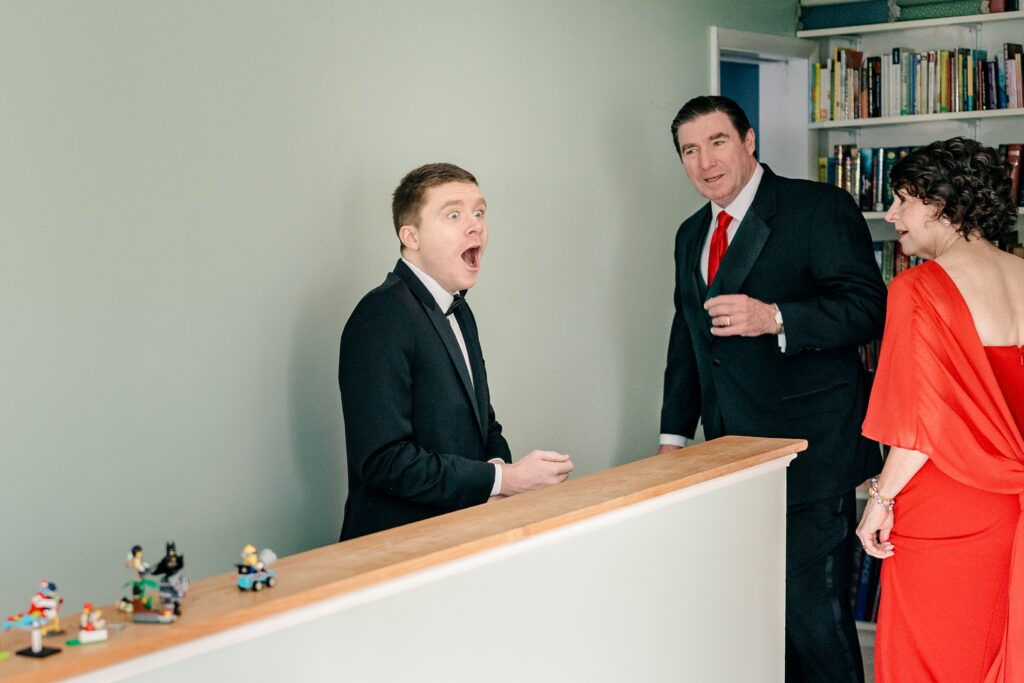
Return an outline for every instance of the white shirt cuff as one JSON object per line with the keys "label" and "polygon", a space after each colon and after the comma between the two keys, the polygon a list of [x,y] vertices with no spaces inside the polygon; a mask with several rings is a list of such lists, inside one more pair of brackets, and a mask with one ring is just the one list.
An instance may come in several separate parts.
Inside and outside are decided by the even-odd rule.
{"label": "white shirt cuff", "polygon": [[502,461],[499,459],[489,461],[495,466],[495,477],[490,496],[494,496],[500,493],[502,481]]}
{"label": "white shirt cuff", "polygon": [[782,353],[785,353],[786,347],[786,334],[781,334],[777,336],[777,340],[779,348]]}
{"label": "white shirt cuff", "polygon": [[659,443],[662,445],[667,445],[676,446],[680,448],[686,447],[688,444],[688,439],[683,436],[671,434],[660,434],[659,439]]}

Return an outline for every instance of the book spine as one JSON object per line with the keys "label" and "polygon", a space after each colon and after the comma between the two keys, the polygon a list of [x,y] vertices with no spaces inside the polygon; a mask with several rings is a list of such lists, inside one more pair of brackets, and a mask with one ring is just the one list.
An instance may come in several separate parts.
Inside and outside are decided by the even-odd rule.
{"label": "book spine", "polygon": [[887,208],[884,203],[885,199],[885,181],[883,171],[883,164],[884,148],[876,148],[872,150],[873,158],[874,176],[874,211],[883,211]]}
{"label": "book spine", "polygon": [[949,111],[949,52],[945,50],[939,51],[939,107],[938,111],[944,113]]}
{"label": "book spine", "polygon": [[1011,187],[1011,196],[1019,203],[1021,191],[1021,165],[1022,143],[1014,143],[1007,145],[1007,157],[1006,161],[1010,171]]}
{"label": "book spine", "polygon": [[996,61],[985,61],[985,78],[986,88],[987,108],[994,110],[999,108],[998,99],[998,95]]}
{"label": "book spine", "polygon": [[819,80],[820,94],[821,97],[819,109],[819,120],[826,121],[830,120],[831,80],[832,82],[831,71],[831,65],[830,61],[821,69],[821,76]]}
{"label": "book spine", "polygon": [[910,104],[910,76],[909,55],[901,50],[900,69],[900,115],[908,115],[911,113]]}
{"label": "book spine", "polygon": [[882,116],[882,87],[883,61],[882,57],[875,57],[873,62],[874,76],[873,84],[874,102],[874,107],[872,111],[872,116],[877,117]]}
{"label": "book spine", "polygon": [[1016,57],[1014,57],[1014,72],[1017,76],[1016,80],[1017,86],[1017,109],[1021,109],[1024,104],[1024,87],[1020,87],[1024,82],[1024,75],[1021,74],[1021,62],[1024,61],[1024,56],[1019,51]]}

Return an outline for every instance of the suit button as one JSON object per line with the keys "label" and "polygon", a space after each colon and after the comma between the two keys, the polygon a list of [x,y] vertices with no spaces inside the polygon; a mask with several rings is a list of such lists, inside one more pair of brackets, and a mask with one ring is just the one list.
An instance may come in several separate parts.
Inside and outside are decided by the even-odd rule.
{"label": "suit button", "polygon": [[716,359],[712,359],[712,364],[714,367],[718,367],[721,365],[721,361],[719,359],[715,358]]}

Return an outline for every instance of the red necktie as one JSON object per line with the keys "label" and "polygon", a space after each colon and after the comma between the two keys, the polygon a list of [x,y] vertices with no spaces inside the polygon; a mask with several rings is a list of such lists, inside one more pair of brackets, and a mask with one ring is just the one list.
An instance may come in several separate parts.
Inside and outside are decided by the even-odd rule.
{"label": "red necktie", "polygon": [[717,226],[712,236],[708,264],[708,276],[707,283],[710,288],[713,281],[728,247],[728,238],[727,231],[732,217],[723,210],[719,214],[717,218]]}

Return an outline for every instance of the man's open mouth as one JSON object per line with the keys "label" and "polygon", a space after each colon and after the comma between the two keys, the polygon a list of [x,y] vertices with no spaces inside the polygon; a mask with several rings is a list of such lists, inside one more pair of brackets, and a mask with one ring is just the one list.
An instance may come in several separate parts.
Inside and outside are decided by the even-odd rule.
{"label": "man's open mouth", "polygon": [[462,253],[461,257],[468,267],[472,269],[479,269],[482,252],[482,247],[476,246],[468,249]]}

